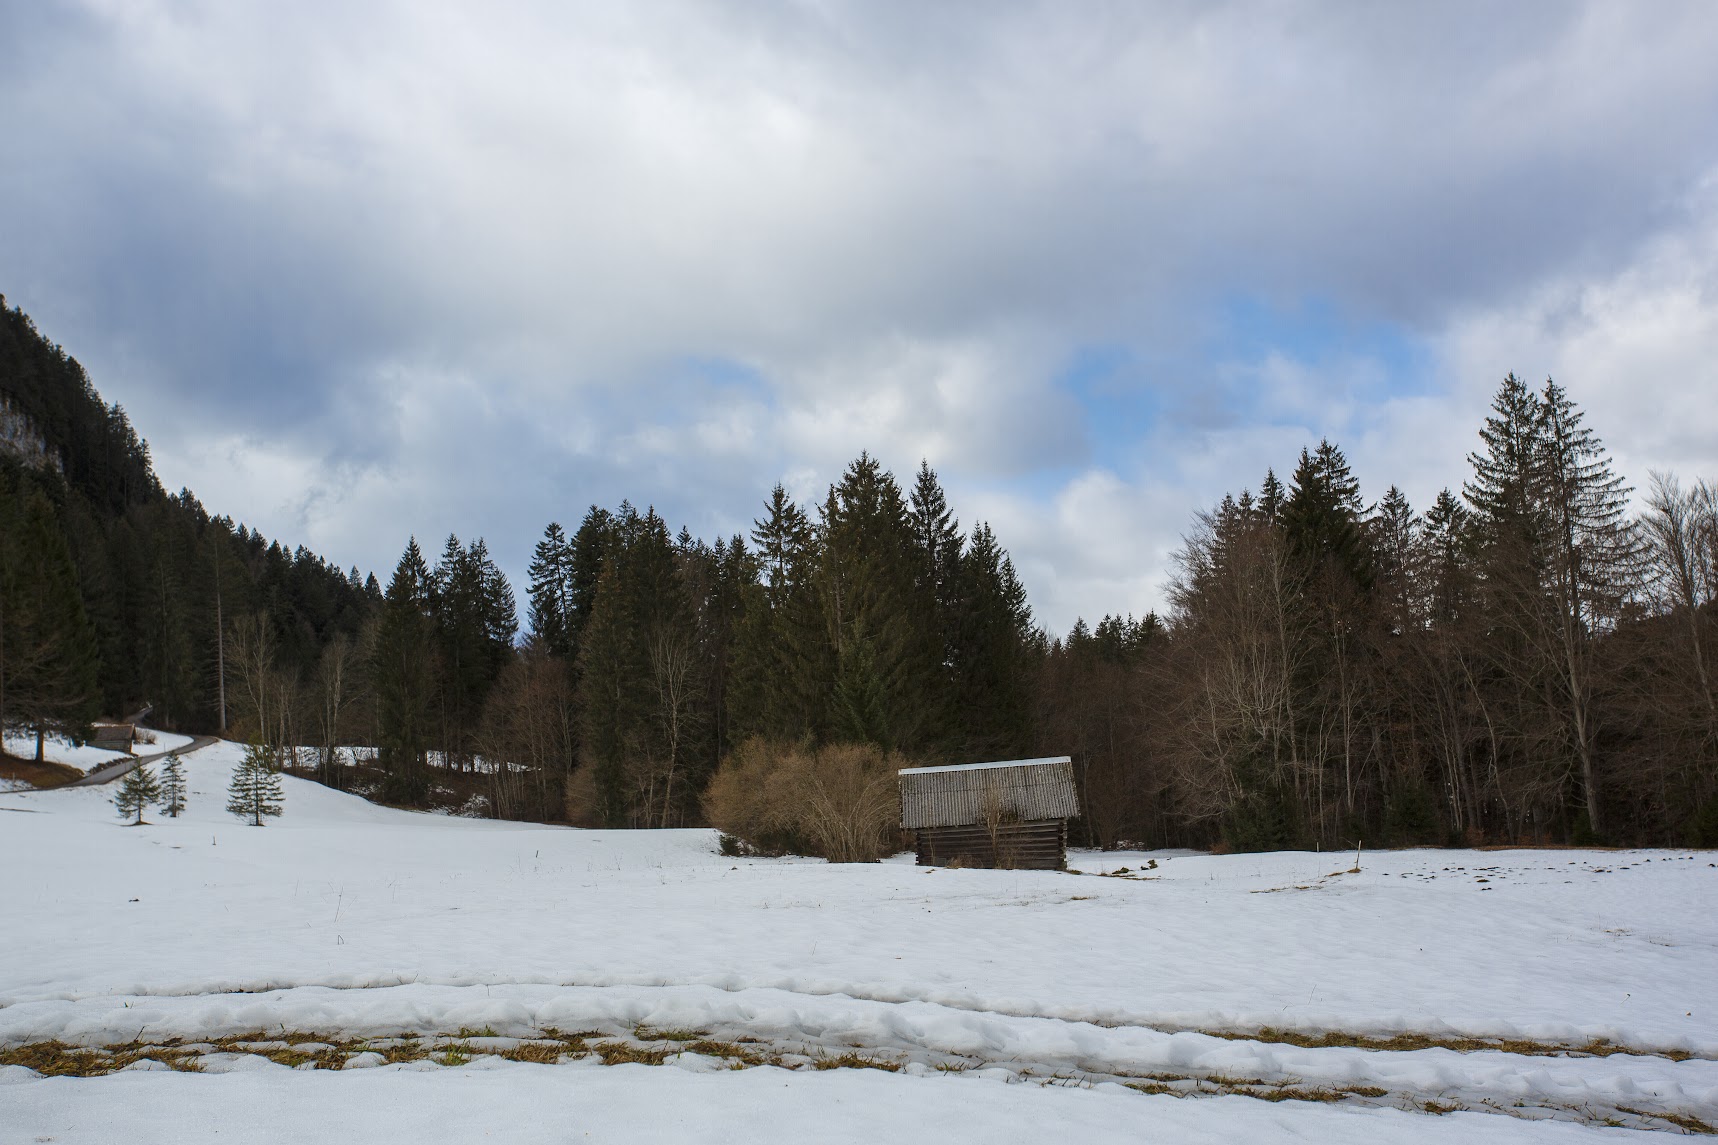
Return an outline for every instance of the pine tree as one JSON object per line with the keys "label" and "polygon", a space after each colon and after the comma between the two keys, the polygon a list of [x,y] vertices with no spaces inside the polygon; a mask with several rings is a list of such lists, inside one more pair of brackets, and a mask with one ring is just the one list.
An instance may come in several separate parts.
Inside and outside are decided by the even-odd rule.
{"label": "pine tree", "polygon": [[13,484],[0,471],[0,727],[28,727],[37,733],[37,759],[42,759],[45,736],[54,732],[77,738],[97,713],[97,636],[87,620],[79,587],[79,578],[51,502],[39,489]]}
{"label": "pine tree", "polygon": [[816,532],[808,517],[778,482],[765,504],[765,516],[753,522],[756,570],[736,580],[740,600],[734,647],[735,681],[731,692],[735,739],[756,735],[791,741],[818,737],[824,732],[829,708],[828,687],[834,671],[813,581],[818,554]]}
{"label": "pine tree", "polygon": [[[976,526],[959,567],[959,625],[953,654],[957,689],[954,710],[959,713],[958,749],[964,758],[1016,757],[1031,745],[1031,673],[1037,641],[1024,589],[1006,552],[1001,548],[987,523]],[[1099,626],[1098,637],[1105,638],[1107,620]]]}
{"label": "pine tree", "polygon": [[1399,635],[1413,628],[1420,611],[1417,595],[1418,578],[1417,559],[1420,549],[1420,523],[1407,498],[1398,487],[1392,485],[1386,491],[1368,525],[1372,535],[1371,548],[1374,557],[1377,587],[1387,609],[1387,618],[1392,631]]}
{"label": "pine tree", "polygon": [[530,566],[529,615],[530,630],[533,641],[549,655],[570,660],[575,653],[572,638],[573,622],[573,551],[561,526],[553,522],[546,527],[543,538],[537,543]]}
{"label": "pine tree", "polygon": [[567,637],[576,661],[585,626],[590,623],[595,606],[598,582],[615,541],[618,526],[614,516],[608,510],[592,505],[571,540],[571,569],[569,593],[570,616]]}
{"label": "pine tree", "polygon": [[1259,510],[1266,522],[1274,525],[1278,522],[1286,502],[1287,496],[1283,486],[1273,469],[1268,469],[1266,477],[1262,483],[1258,500]]}
{"label": "pine tree", "polygon": [[160,784],[159,799],[159,810],[170,817],[176,818],[185,810],[186,788],[186,779],[182,762],[176,753],[170,752],[164,760]]}
{"label": "pine tree", "polygon": [[242,819],[248,819],[251,825],[262,826],[265,818],[281,816],[283,810],[284,792],[280,775],[273,763],[273,752],[254,739],[246,748],[244,757],[235,768],[229,786],[227,811]]}
{"label": "pine tree", "polygon": [[135,815],[133,825],[144,825],[143,812],[147,805],[156,801],[161,796],[161,787],[147,764],[141,764],[126,774],[113,800],[120,816],[124,818]]}
{"label": "pine tree", "polygon": [[1292,549],[1305,563],[1310,573],[1330,566],[1343,572],[1358,586],[1367,587],[1371,581],[1370,554],[1361,521],[1364,513],[1359,487],[1340,448],[1324,439],[1312,454],[1303,449],[1280,517]]}
{"label": "pine tree", "polygon": [[664,521],[651,509],[641,516],[625,502],[613,518],[609,552],[598,583],[593,610],[581,642],[579,694],[582,762],[592,767],[602,819],[612,826],[654,825],[670,815],[674,788],[684,776],[684,725],[703,716],[693,698],[700,685],[694,620],[677,563],[677,552]]}
{"label": "pine tree", "polygon": [[923,636],[921,614],[914,606],[914,538],[907,508],[895,479],[873,458],[863,452],[830,490],[823,507],[819,531],[822,549],[814,580],[823,614],[825,638],[833,651],[834,664],[829,725],[835,739],[873,743],[888,750],[919,751],[927,738],[944,730],[933,723],[940,706],[942,665]]}
{"label": "pine tree", "polygon": [[376,700],[379,761],[386,775],[386,791],[393,800],[410,803],[422,800],[428,789],[425,754],[431,745],[431,720],[439,672],[439,658],[430,609],[430,575],[414,538],[400,560],[384,599],[371,660],[371,678]]}
{"label": "pine tree", "polygon": [[1597,773],[1599,706],[1595,640],[1612,626],[1638,585],[1641,542],[1633,525],[1623,515],[1631,491],[1613,471],[1606,451],[1593,431],[1583,424],[1584,416],[1557,383],[1548,378],[1540,398],[1539,469],[1543,483],[1547,525],[1545,565],[1556,606],[1557,673],[1574,753],[1579,762],[1589,826],[1596,835],[1603,830]]}
{"label": "pine tree", "polygon": [[935,472],[923,461],[908,501],[908,519],[913,539],[913,595],[911,604],[923,646],[921,653],[928,667],[926,681],[935,690],[926,697],[927,740],[952,751],[962,735],[956,726],[957,685],[956,676],[963,633],[963,594],[969,586],[962,576],[963,538]]}

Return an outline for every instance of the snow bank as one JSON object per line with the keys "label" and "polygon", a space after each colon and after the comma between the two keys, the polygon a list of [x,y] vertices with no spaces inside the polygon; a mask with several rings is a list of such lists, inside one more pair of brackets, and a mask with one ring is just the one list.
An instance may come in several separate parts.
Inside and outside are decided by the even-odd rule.
{"label": "snow bank", "polygon": [[721,1074],[642,1066],[596,1067],[538,1066],[485,1059],[485,1065],[420,1071],[399,1067],[338,1071],[297,1071],[265,1062],[255,1070],[217,1075],[130,1072],[92,1080],[60,1079],[0,1088],[10,1140],[52,1140],[63,1145],[107,1145],[119,1127],[133,1145],[174,1145],[239,1138],[248,1142],[363,1141],[379,1145],[417,1145],[429,1141],[498,1140],[523,1145],[584,1141],[630,1145],[765,1142],[873,1145],[879,1142],[1079,1142],[1083,1145],[1227,1145],[1239,1139],[1258,1145],[1316,1141],[1322,1145],[1492,1145],[1505,1142],[1556,1145],[1616,1140],[1616,1132],[1557,1122],[1528,1122],[1500,1116],[1457,1114],[1437,1118],[1392,1110],[1263,1103],[1238,1096],[1201,1101],[1141,1097],[1112,1085],[1090,1090],[997,1085],[972,1077],[901,1077],[865,1070],[800,1073],[768,1068]]}

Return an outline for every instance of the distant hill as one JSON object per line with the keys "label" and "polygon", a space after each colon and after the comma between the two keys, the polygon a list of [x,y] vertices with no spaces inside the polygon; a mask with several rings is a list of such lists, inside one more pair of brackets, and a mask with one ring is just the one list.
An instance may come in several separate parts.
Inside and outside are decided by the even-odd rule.
{"label": "distant hill", "polygon": [[[380,605],[376,579],[341,569],[303,548],[269,540],[224,516],[211,515],[188,489],[169,495],[155,475],[148,450],[119,403],[106,403],[76,359],[40,333],[27,315],[0,296],[0,495],[17,521],[26,521],[38,493],[52,505],[47,518],[70,557],[70,571],[35,573],[36,578],[72,575],[95,646],[95,694],[82,710],[116,715],[153,704],[152,725],[179,730],[213,731],[221,722],[220,660],[217,633],[260,613],[273,656],[289,677],[312,669],[325,645],[338,634],[356,637]],[[21,526],[0,532],[0,574],[9,568],[17,623],[38,619],[42,607],[19,595],[33,560]],[[16,725],[24,718],[4,694],[7,673],[16,684],[30,668],[0,643],[0,654],[17,662],[0,662],[0,719]]]}

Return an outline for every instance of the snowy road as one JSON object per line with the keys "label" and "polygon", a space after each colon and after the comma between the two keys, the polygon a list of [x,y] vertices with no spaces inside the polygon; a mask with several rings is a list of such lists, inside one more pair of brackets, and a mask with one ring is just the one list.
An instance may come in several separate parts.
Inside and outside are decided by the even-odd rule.
{"label": "snowy road", "polygon": [[144,764],[156,762],[170,754],[187,755],[213,746],[222,741],[210,736],[193,736],[188,744],[140,756],[119,759],[95,769],[84,776],[65,785],[69,787],[99,786],[120,778]]}
{"label": "snowy road", "polygon": [[[449,1109],[469,1099],[510,1125],[504,1093],[611,1139],[699,1139],[672,1116],[675,1101],[702,1102],[756,1128],[751,1140],[786,1140],[805,1103],[856,1102],[852,1124],[813,1139],[922,1138],[901,1111],[919,1110],[924,1125],[984,1123],[991,1109],[1011,1109],[992,1139],[1035,1140],[1058,1118],[1094,1125],[1090,1140],[1555,1140],[1718,1121],[1718,857],[1702,852],[1401,852],[1365,856],[1355,876],[1352,855],[1079,855],[1088,876],[721,858],[709,832],[587,832],[395,812],[291,779],[285,818],[264,829],[242,827],[222,812],[225,780],[240,749],[225,743],[186,760],[194,791],[188,816],[142,828],[122,827],[101,790],[0,795],[0,837],[0,917],[0,1047],[58,1042],[114,1050],[127,1071],[97,1078],[44,1078],[19,1066],[1,1067],[0,1122],[66,1142],[89,1110],[223,1102],[267,1093],[286,1116],[315,1119],[320,1102],[414,1104],[437,1077]],[[599,1051],[569,1042],[560,1065],[507,1060],[549,1029],[590,1033],[664,1064],[598,1066]],[[365,1071],[368,1040],[424,1035],[405,1059]],[[1393,1048],[1292,1044],[1329,1031],[1338,1042],[1413,1033],[1430,1039]],[[899,1070],[818,1069],[851,1052]],[[308,1040],[339,1070],[294,1071]],[[729,1073],[733,1046],[772,1064]],[[623,1136],[613,1102],[631,1102],[641,1120]],[[779,1120],[739,1106],[779,1096]],[[195,1059],[205,1074],[147,1072]],[[237,1045],[262,1030],[278,1048]]]}

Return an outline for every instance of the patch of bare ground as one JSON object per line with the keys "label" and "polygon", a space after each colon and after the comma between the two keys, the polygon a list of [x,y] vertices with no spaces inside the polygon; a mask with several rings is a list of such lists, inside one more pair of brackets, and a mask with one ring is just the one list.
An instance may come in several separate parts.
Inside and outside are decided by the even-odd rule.
{"label": "patch of bare ground", "polygon": [[[771,1042],[745,1035],[729,1041],[700,1029],[655,1029],[639,1025],[629,1031],[540,1029],[524,1037],[499,1036],[489,1027],[433,1035],[409,1031],[359,1038],[310,1031],[264,1030],[188,1043],[176,1038],[99,1046],[75,1046],[57,1040],[0,1048],[0,1066],[21,1066],[47,1077],[98,1077],[148,1060],[178,1071],[201,1072],[207,1055],[253,1055],[299,1069],[341,1069],[359,1055],[374,1054],[386,1063],[430,1062],[451,1068],[487,1056],[540,1066],[583,1060],[606,1065],[638,1064],[660,1066],[683,1054],[713,1059],[732,1071],[765,1066],[799,1070],[872,1069],[895,1073],[909,1068],[951,1074],[1000,1066],[1019,1081],[1082,1086],[1114,1081],[1142,1094],[1190,1098],[1240,1095],[1267,1102],[1387,1104],[1432,1114],[1465,1111],[1563,1119],[1705,1135],[1718,1135],[1718,1129],[1689,1111],[1560,1104],[1554,1101],[1500,1103],[1363,1084],[1310,1084],[1301,1078],[1179,1073],[1126,1074],[1083,1065],[1064,1071],[1046,1072],[1040,1065],[902,1050],[892,1053],[874,1046],[824,1047]],[[1442,1038],[1413,1034],[1381,1038],[1335,1032],[1312,1035],[1266,1028],[1251,1036],[1224,1030],[1213,1036],[1284,1043],[1308,1048],[1347,1047],[1396,1052],[1434,1048],[1536,1055],[1629,1053],[1604,1042],[1575,1047],[1525,1041]]]}
{"label": "patch of bare ground", "polygon": [[1408,1051],[1438,1048],[1463,1053],[1490,1051],[1530,1056],[1578,1056],[1603,1057],[1617,1054],[1660,1057],[1677,1062],[1688,1060],[1695,1055],[1680,1049],[1645,1049],[1620,1046],[1599,1038],[1579,1045],[1522,1039],[1492,1039],[1407,1033],[1381,1037],[1334,1031],[1315,1034],[1265,1027],[1255,1031],[1206,1030],[1197,1031],[1220,1039],[1287,1044],[1305,1048],[1354,1048],[1385,1051]]}
{"label": "patch of bare ground", "polygon": [[37,761],[0,753],[0,779],[22,782],[35,789],[49,789],[61,786],[83,777],[84,772],[77,767],[49,761]]}

